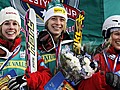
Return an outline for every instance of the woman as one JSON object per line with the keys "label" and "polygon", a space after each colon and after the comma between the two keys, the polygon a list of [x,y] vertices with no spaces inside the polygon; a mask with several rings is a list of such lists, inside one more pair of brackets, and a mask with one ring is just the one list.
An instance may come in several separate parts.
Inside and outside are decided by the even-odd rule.
{"label": "woman", "polygon": [[99,53],[95,55],[94,59],[97,60],[97,61],[99,65],[98,70],[99,68],[99,71],[92,75],[92,77],[88,79],[84,80],[81,81],[79,85],[78,90],[120,90],[120,72],[119,74],[120,70],[120,58],[119,60],[120,56],[119,57],[120,53],[120,15],[114,15],[109,17],[105,20],[105,21],[103,25],[102,32],[103,32],[103,36],[106,42],[105,41],[105,45],[109,44],[108,47],[103,50]]}
{"label": "woman", "polygon": [[44,30],[39,33],[38,40],[38,46],[39,52],[42,56],[45,61],[46,66],[50,69],[53,75],[57,73],[56,72],[59,66],[58,65],[58,56],[60,52],[60,42],[64,40],[70,40],[70,38],[67,32],[66,33],[67,19],[67,12],[62,4],[56,0],[54,0],[48,4],[46,10],[47,10],[45,14],[44,20],[45,26],[45,30]]}
{"label": "woman", "polygon": [[[26,85],[32,90],[44,90],[44,86],[48,81],[50,79],[51,75],[48,68],[45,67],[44,63],[42,58],[38,56],[38,71],[33,73],[29,73],[28,70],[26,63],[25,56],[25,45],[22,45],[22,40],[20,32],[21,22],[21,20],[18,11],[16,10],[12,7],[7,7],[3,9],[0,12],[1,19],[0,20],[0,63],[1,71],[0,69],[1,78],[5,77],[7,74],[11,75],[12,78],[9,80],[8,84],[8,88],[11,90],[16,90],[21,88],[26,87]],[[12,71],[11,70],[15,72],[14,76]],[[5,65],[5,63],[7,60],[8,62]],[[25,69],[26,70],[26,74],[25,71]],[[11,73],[9,73],[10,71]],[[27,68],[27,71],[26,69]],[[15,77],[16,76],[18,77]]]}
{"label": "woman", "polygon": [[[23,75],[24,73],[25,68],[26,70],[26,64],[25,55],[24,51],[25,53],[25,45],[21,45],[21,41],[22,41],[20,33],[21,22],[20,17],[18,11],[11,7],[7,7],[7,8],[1,10],[0,13],[1,18],[0,21],[0,53],[1,51],[0,56],[0,61],[1,65],[0,76],[3,76],[10,71],[14,69],[15,73],[18,75]],[[4,67],[1,66],[5,63],[4,62],[11,56],[12,56],[11,60],[8,61],[7,65],[4,65]],[[13,55],[12,53],[13,51]]]}

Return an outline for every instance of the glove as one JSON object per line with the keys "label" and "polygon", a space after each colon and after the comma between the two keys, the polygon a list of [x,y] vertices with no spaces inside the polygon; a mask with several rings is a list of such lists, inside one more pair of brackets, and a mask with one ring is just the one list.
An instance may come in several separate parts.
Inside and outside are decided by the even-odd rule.
{"label": "glove", "polygon": [[115,89],[119,89],[120,90],[120,76],[118,76],[118,75],[111,72],[107,73],[106,74],[106,83],[111,86],[115,88]]}
{"label": "glove", "polygon": [[[8,87],[10,90],[28,90],[27,83],[27,82],[24,76],[17,76],[19,77],[11,78],[8,83]],[[25,89],[25,88],[26,88],[27,89]]]}
{"label": "glove", "polygon": [[[83,59],[84,64],[82,66],[81,73],[84,78],[84,79],[88,79],[89,78],[96,72],[97,68],[97,62],[93,61],[92,63],[89,58],[85,56]],[[91,66],[92,66],[92,67],[91,68]]]}

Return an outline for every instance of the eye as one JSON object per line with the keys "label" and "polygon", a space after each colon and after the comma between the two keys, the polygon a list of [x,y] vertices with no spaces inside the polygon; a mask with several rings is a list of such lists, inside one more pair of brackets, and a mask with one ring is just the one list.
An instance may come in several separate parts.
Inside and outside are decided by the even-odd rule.
{"label": "eye", "polygon": [[113,34],[117,36],[120,35],[120,33],[118,32],[114,32]]}
{"label": "eye", "polygon": [[18,23],[17,22],[13,22],[13,25],[18,25]]}
{"label": "eye", "polygon": [[56,17],[51,17],[51,20],[56,20]]}
{"label": "eye", "polygon": [[11,23],[7,22],[2,23],[5,25],[9,25]]}
{"label": "eye", "polygon": [[65,21],[65,18],[60,18],[60,22],[61,20],[62,22]]}

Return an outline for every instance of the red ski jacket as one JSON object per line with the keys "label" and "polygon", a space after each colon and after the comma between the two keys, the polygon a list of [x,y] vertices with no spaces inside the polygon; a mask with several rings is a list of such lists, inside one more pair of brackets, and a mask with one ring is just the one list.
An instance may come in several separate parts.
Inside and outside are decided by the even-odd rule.
{"label": "red ski jacket", "polygon": [[107,60],[110,67],[110,69],[106,63],[105,56],[103,55],[106,55],[102,53],[104,52],[98,53],[100,54],[95,55],[94,59],[98,61],[99,65],[99,71],[92,75],[92,77],[88,79],[81,81],[81,82],[78,87],[78,90],[114,90],[111,86],[107,85],[106,82],[105,73],[108,72],[116,72],[120,70],[120,60],[118,60],[117,64],[116,62],[116,67],[115,65],[115,61],[118,56],[118,52],[116,52],[112,46],[107,50],[105,51],[106,53]]}
{"label": "red ski jacket", "polygon": [[[44,87],[49,80],[50,80],[52,76],[49,69],[45,66],[42,58],[38,60],[38,65],[37,63],[38,67],[37,69],[38,71],[33,73],[29,73],[25,74],[25,76],[27,80],[27,84],[30,89],[31,90],[44,90]],[[26,72],[28,72],[29,68],[27,68]]]}

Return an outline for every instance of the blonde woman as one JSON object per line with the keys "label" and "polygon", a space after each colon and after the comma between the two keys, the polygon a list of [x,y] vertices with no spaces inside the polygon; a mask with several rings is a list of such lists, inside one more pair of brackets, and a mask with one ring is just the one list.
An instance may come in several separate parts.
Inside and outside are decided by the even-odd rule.
{"label": "blonde woman", "polygon": [[[17,90],[24,87],[26,88],[28,87],[32,90],[44,90],[44,85],[47,83],[51,76],[49,69],[45,67],[44,62],[42,58],[38,56],[38,71],[33,73],[27,72],[29,68],[27,68],[25,56],[25,45],[20,42],[22,42],[21,33],[20,35],[21,21],[20,16],[17,10],[12,7],[6,7],[0,11],[0,17],[1,15],[0,22],[0,79],[5,77],[6,75],[10,75],[11,77],[11,78],[8,83],[8,88],[11,90]],[[26,74],[25,72],[26,70]],[[1,90],[1,87],[0,89]]]}
{"label": "blonde woman", "polygon": [[107,47],[99,53],[95,55],[94,59],[98,62],[99,66],[98,69],[100,70],[94,74],[93,74],[91,78],[81,81],[79,85],[78,90],[120,90],[120,15],[115,15],[108,17],[103,24],[102,33],[103,31],[103,36],[106,41],[107,44],[109,44],[108,47]]}

